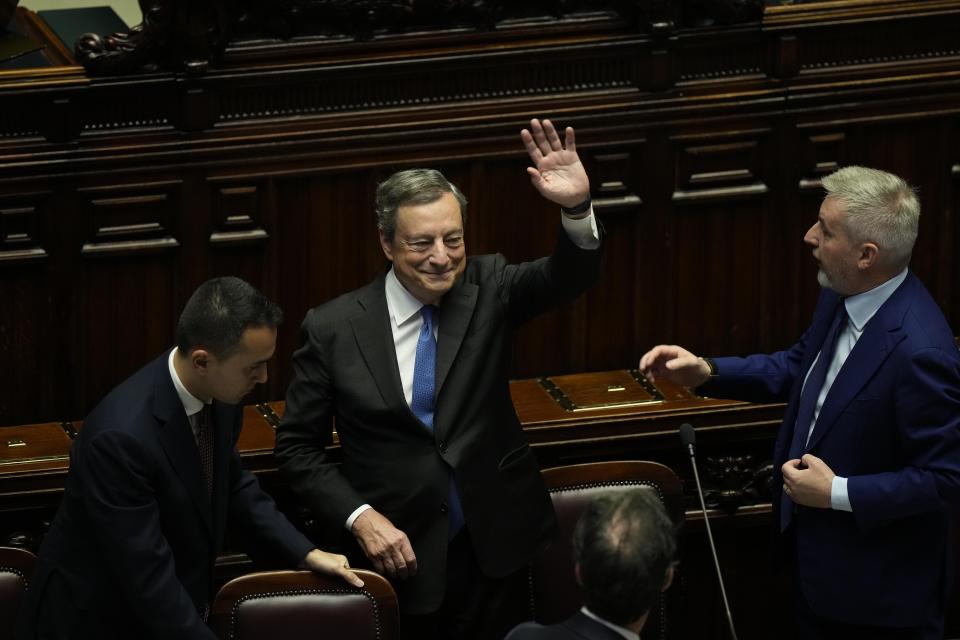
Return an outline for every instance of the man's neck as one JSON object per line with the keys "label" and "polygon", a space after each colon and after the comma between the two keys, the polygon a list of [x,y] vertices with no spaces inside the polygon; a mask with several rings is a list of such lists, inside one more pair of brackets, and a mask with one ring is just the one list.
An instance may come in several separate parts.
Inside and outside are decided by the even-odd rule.
{"label": "man's neck", "polygon": [[849,294],[845,297],[856,295],[870,291],[884,284],[902,273],[904,269],[902,268],[895,271],[887,271],[865,276],[863,282],[861,282],[856,291]]}
{"label": "man's neck", "polygon": [[210,395],[203,392],[194,376],[191,364],[187,357],[182,354],[178,348],[175,348],[173,363],[174,368],[181,383],[191,395],[205,403],[209,403],[211,399]]}

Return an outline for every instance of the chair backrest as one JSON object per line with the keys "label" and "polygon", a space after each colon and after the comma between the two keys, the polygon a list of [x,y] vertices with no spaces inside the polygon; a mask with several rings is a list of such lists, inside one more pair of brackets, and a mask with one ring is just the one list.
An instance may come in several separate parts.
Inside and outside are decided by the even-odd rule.
{"label": "chair backrest", "polygon": [[218,592],[211,609],[211,625],[221,640],[272,640],[276,638],[287,640],[313,639],[392,640],[398,637],[398,612],[395,592],[387,580],[373,571],[355,570],[364,582],[363,588],[354,588],[338,578],[324,576],[308,571],[274,571],[249,574],[230,581]]}
{"label": "chair backrest", "polygon": [[17,616],[23,596],[33,572],[37,559],[33,553],[24,549],[12,547],[0,547],[0,640],[13,639]]}
{"label": "chair backrest", "polygon": [[[530,581],[530,601],[532,618],[543,624],[552,624],[570,617],[582,605],[582,596],[574,574],[572,554],[572,532],[585,505],[596,495],[619,488],[643,487],[656,493],[664,504],[670,517],[679,528],[684,516],[681,481],[671,469],[659,463],[644,461],[615,461],[590,463],[545,469],[542,474],[553,503],[559,526],[556,534],[550,545],[538,553],[531,564]],[[667,622],[665,597],[661,597],[651,611],[643,632],[643,638],[666,638]]]}

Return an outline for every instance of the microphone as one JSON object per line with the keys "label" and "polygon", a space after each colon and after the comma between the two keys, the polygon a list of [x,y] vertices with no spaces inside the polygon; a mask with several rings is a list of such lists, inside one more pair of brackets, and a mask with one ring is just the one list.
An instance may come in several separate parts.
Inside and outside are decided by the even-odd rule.
{"label": "microphone", "polygon": [[682,445],[686,448],[691,461],[697,492],[701,505],[707,534],[718,579],[723,602],[732,640],[738,640],[733,621],[722,575],[706,509],[704,496],[699,478],[695,454],[695,429],[688,423],[683,423],[679,429],[679,433]]}

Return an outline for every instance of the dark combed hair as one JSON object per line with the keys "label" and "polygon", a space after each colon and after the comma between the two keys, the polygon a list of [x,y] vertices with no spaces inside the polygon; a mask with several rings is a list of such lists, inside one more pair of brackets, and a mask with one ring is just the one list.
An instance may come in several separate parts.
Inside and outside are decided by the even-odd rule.
{"label": "dark combed hair", "polygon": [[251,327],[276,327],[282,321],[283,315],[281,309],[253,286],[238,277],[217,277],[209,280],[200,285],[189,299],[180,316],[176,331],[176,345],[184,355],[196,348],[203,348],[221,360],[226,359],[239,348],[244,331]]}
{"label": "dark combed hair", "polygon": [[574,560],[579,564],[584,603],[590,611],[610,622],[622,626],[634,622],[650,610],[662,589],[669,568],[674,561],[676,551],[675,528],[658,497],[650,489],[630,488],[601,494],[586,506],[575,528],[573,540]]}

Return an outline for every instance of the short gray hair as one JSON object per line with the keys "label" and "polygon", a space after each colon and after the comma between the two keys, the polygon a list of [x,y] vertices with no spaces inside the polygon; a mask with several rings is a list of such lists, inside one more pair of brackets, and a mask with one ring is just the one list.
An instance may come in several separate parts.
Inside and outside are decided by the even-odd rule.
{"label": "short gray hair", "polygon": [[462,222],[465,226],[467,216],[466,209],[468,201],[461,191],[439,171],[432,169],[410,169],[397,172],[378,184],[375,196],[375,204],[378,230],[392,241],[396,230],[396,217],[398,209],[403,206],[429,204],[439,199],[446,193],[452,193],[459,204]]}
{"label": "short gray hair", "polygon": [[880,170],[856,166],[850,166],[841,169],[822,179],[828,197],[838,198],[844,210],[843,226],[854,242],[872,242],[878,246],[880,264],[895,270],[901,270],[908,265],[917,236],[920,211],[920,204],[914,188],[897,176]]}

